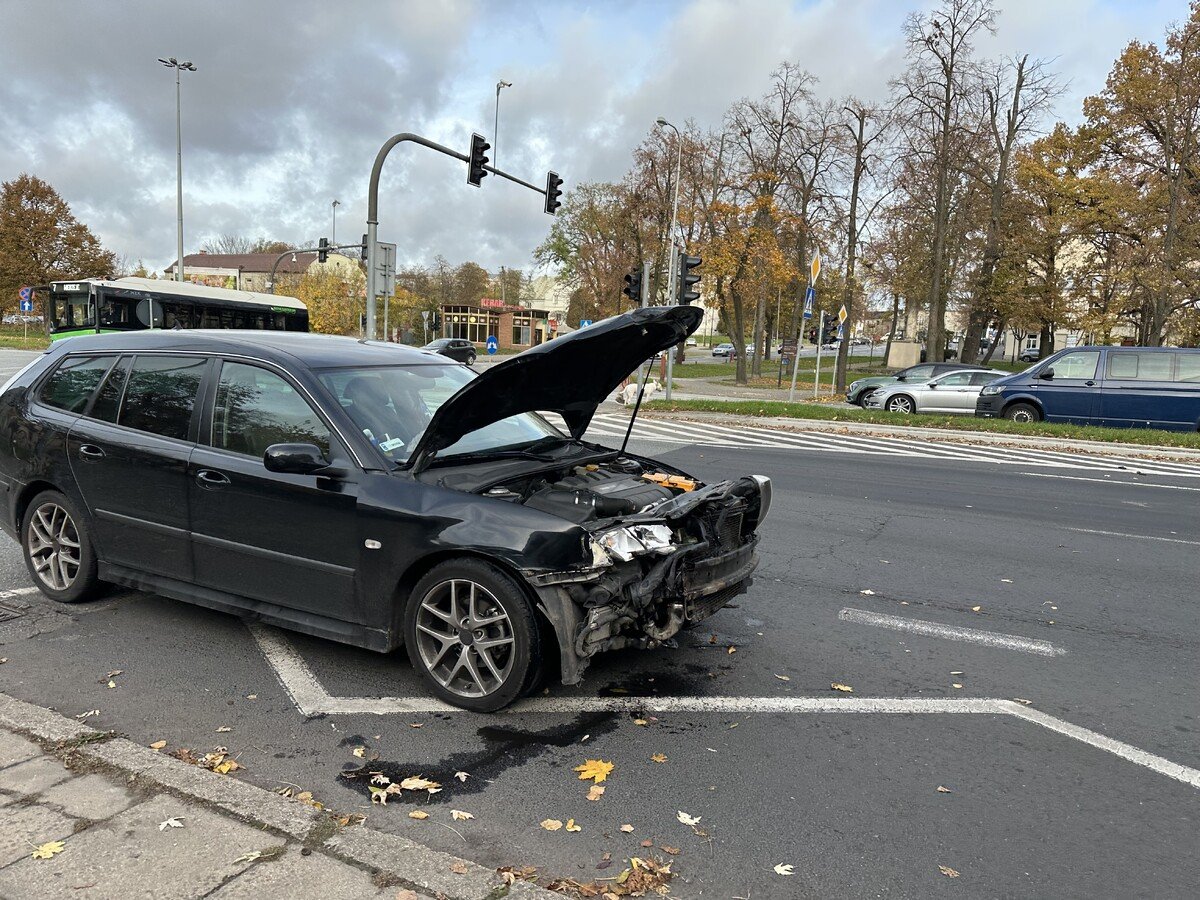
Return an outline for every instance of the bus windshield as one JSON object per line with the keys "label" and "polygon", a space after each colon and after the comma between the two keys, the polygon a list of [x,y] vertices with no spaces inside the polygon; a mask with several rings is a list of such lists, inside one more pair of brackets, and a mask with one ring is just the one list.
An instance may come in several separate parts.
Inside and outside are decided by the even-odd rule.
{"label": "bus windshield", "polygon": [[88,293],[76,294],[65,294],[57,293],[51,295],[51,315],[50,328],[55,332],[68,330],[91,329],[95,326],[94,306]]}

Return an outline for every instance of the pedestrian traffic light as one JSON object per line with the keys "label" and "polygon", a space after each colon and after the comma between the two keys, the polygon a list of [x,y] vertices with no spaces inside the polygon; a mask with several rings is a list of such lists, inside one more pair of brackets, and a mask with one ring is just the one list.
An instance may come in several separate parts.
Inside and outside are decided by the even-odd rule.
{"label": "pedestrian traffic light", "polygon": [[318,262],[322,263],[326,263],[328,259],[329,249],[329,240],[323,237],[319,239],[318,246]]}
{"label": "pedestrian traffic light", "polygon": [[489,157],[485,155],[491,146],[482,135],[473,132],[472,136],[468,166],[467,182],[473,186],[480,186],[482,179],[487,173],[485,167],[489,161]]}
{"label": "pedestrian traffic light", "polygon": [[622,293],[629,298],[636,304],[640,304],[642,299],[642,270],[639,268],[633,270],[624,276],[624,286]]}
{"label": "pedestrian traffic light", "polygon": [[547,180],[544,211],[548,214],[555,215],[557,209],[561,206],[561,202],[558,198],[562,195],[561,187],[563,180],[557,173],[550,171],[547,176]]}
{"label": "pedestrian traffic light", "polygon": [[364,233],[362,236],[360,259],[365,262],[368,258],[368,235]]}
{"label": "pedestrian traffic light", "polygon": [[691,270],[700,267],[702,263],[702,258],[687,255],[686,251],[680,251],[678,261],[679,279],[677,291],[677,303],[685,305],[690,304],[699,299],[700,295],[694,288],[700,281],[702,277],[698,274],[693,274]]}

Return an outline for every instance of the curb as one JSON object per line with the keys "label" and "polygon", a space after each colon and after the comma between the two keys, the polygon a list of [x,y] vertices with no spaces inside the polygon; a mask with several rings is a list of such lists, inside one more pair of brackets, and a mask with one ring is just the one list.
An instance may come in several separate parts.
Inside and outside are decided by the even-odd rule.
{"label": "curb", "polygon": [[1042,436],[1022,436],[965,430],[864,424],[848,421],[820,420],[784,417],[752,416],[706,411],[679,411],[643,409],[638,417],[701,422],[727,422],[732,419],[739,424],[760,424],[785,430],[841,432],[899,438],[922,438],[947,442],[987,444],[1018,448],[1067,450],[1101,455],[1148,459],[1170,459],[1200,463],[1200,450],[1057,438]]}
{"label": "curb", "polygon": [[234,818],[275,833],[370,872],[391,874],[399,886],[447,900],[499,900],[506,897],[522,900],[562,900],[562,896],[522,881],[509,886],[492,870],[403,838],[359,825],[338,829],[326,813],[242,781],[195,767],[124,738],[80,724],[57,713],[0,693],[0,728],[34,739],[47,751],[61,753],[65,749],[102,768],[124,775],[128,782],[160,789],[221,811]]}

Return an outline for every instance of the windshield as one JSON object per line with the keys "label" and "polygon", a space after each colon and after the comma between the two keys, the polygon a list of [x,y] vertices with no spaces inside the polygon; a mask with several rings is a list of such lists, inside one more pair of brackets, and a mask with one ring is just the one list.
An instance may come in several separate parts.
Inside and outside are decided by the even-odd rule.
{"label": "windshield", "polygon": [[[359,368],[326,369],[317,374],[355,424],[388,460],[399,463],[407,460],[434,413],[445,401],[477,375],[461,365],[418,365]],[[439,457],[521,447],[548,437],[566,437],[537,414],[523,413],[496,422],[470,433],[440,453]]]}

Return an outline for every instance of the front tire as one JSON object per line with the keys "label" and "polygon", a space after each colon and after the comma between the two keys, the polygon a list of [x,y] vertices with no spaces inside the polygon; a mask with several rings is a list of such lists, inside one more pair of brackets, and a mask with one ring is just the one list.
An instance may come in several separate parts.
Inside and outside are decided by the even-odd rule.
{"label": "front tire", "polygon": [[469,366],[473,366],[475,363],[477,358],[477,354],[471,353],[468,357],[466,363]]}
{"label": "front tire", "polygon": [[1007,420],[1020,423],[1032,423],[1040,421],[1043,418],[1037,408],[1030,404],[1019,402],[1013,404],[1004,410],[1003,416]]}
{"label": "front tire", "polygon": [[859,407],[865,409],[868,398],[874,394],[876,389],[868,389],[861,392],[855,402]]}
{"label": "front tire", "polygon": [[887,400],[886,405],[887,411],[907,414],[911,414],[915,412],[915,404],[911,397],[901,394],[892,397]]}
{"label": "front tire", "polygon": [[427,573],[414,588],[405,612],[405,639],[412,664],[437,698],[458,707],[478,712],[493,712],[506,707],[534,686],[541,675],[543,649],[534,611],[523,590],[509,575],[490,563],[471,558],[442,562]]}
{"label": "front tire", "polygon": [[95,551],[82,516],[67,497],[58,491],[48,490],[36,495],[27,508],[22,522],[21,541],[25,562],[36,587],[50,599],[63,603],[76,603],[92,598],[100,588]]}

